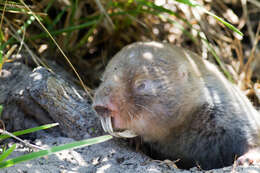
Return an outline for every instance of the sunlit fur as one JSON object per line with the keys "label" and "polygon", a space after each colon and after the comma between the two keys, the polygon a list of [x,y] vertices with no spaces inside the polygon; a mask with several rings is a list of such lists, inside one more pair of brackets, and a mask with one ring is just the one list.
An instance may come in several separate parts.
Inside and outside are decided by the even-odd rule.
{"label": "sunlit fur", "polygon": [[150,143],[152,147],[162,158],[173,159],[180,159],[180,165],[186,167],[196,166],[196,162],[205,169],[216,168],[232,164],[236,156],[240,156],[251,148],[258,145],[259,129],[259,115],[248,100],[240,91],[227,81],[214,65],[203,60],[195,54],[191,52],[181,48],[155,42],[144,43],[140,42],[129,45],[121,50],[108,64],[104,73],[103,82],[97,90],[95,95],[94,104],[115,105],[115,111],[111,115],[115,121],[119,122],[120,129],[130,129]]}

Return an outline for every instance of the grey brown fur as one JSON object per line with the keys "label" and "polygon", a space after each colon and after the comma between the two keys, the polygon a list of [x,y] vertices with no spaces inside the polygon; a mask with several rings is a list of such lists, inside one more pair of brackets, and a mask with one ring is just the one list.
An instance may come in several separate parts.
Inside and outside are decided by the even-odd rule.
{"label": "grey brown fur", "polygon": [[106,69],[103,77],[103,81],[95,94],[94,107],[103,107],[106,111],[96,110],[102,116],[111,116],[114,130],[130,129],[132,130],[150,144],[154,152],[162,159],[181,160],[176,164],[182,167],[187,168],[198,165],[205,169],[218,168],[233,164],[235,158],[244,154],[253,148],[259,146],[259,130],[260,116],[246,97],[237,88],[227,81],[214,65],[208,62],[203,60],[195,54],[182,48],[177,47],[167,44],[163,44],[155,42],[139,42],[130,45],[124,48],[111,60]]}

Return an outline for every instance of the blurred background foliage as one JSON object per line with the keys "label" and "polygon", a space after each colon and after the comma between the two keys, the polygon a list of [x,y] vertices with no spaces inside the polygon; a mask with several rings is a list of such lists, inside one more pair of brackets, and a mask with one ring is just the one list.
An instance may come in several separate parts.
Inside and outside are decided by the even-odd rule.
{"label": "blurred background foliage", "polygon": [[[71,67],[57,47],[35,17],[39,19],[56,41],[80,75],[87,86],[93,89],[98,86],[100,76],[110,58],[124,46],[135,41],[149,41],[153,40],[166,42],[187,48],[216,63],[227,77],[236,84],[258,103],[258,93],[260,74],[259,32],[260,28],[260,2],[256,0],[200,0],[194,1],[184,0],[73,0],[0,0],[1,20],[0,27],[0,42],[1,46],[0,67],[5,63],[9,63],[20,58],[19,53],[27,56],[23,61],[32,67],[39,65],[49,66],[46,59],[54,60],[73,74]],[[222,19],[236,27],[238,31],[224,23]],[[239,34],[239,30],[245,35]],[[75,82],[79,81],[75,76]]]}
{"label": "blurred background foliage", "polygon": [[[99,84],[99,79],[108,61],[124,46],[136,41],[157,41],[166,42],[186,48],[199,54],[202,58],[207,59],[218,65],[220,70],[225,74],[228,79],[239,86],[251,99],[256,106],[260,106],[260,46],[259,42],[260,22],[260,0],[199,0],[195,1],[189,0],[0,0],[0,75],[1,77],[3,64],[18,61],[23,62],[32,68],[41,65],[49,68],[54,72],[59,69],[53,69],[49,63],[54,61],[75,76],[74,82],[83,85],[79,77],[92,92]],[[2,146],[0,150],[0,167],[5,167],[23,161],[50,154],[49,150],[34,153],[1,163],[16,148],[15,144],[8,149]],[[103,141],[112,137],[106,136],[101,138],[57,147],[55,152],[60,150]],[[19,135],[56,126],[56,123],[16,132],[12,136]],[[7,133],[0,136],[1,141],[11,135],[4,131],[4,123],[0,121],[1,133]],[[0,116],[3,108],[0,104]]]}

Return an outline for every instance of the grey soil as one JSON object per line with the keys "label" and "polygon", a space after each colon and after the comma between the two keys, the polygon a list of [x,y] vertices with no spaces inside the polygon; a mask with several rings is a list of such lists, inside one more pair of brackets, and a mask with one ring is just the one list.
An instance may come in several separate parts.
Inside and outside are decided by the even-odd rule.
{"label": "grey soil", "polygon": [[[9,173],[91,173],[95,172],[100,173],[120,173],[124,172],[129,173],[171,173],[199,173],[203,172],[212,173],[229,173],[233,171],[241,173],[255,173],[260,172],[260,167],[256,165],[247,167],[227,167],[220,169],[205,171],[201,171],[197,168],[193,168],[189,170],[182,170],[174,168],[170,163],[154,161],[144,155],[129,148],[124,141],[114,139],[106,142],[78,149],[61,152],[50,156],[22,163],[9,168],[5,168],[0,172]],[[36,144],[47,147],[71,142],[75,140],[70,138],[60,137],[54,137],[51,135],[46,134],[46,135],[37,140]],[[12,156],[17,156],[28,152],[28,148],[21,147]]]}
{"label": "grey soil", "polygon": [[[54,100],[54,97],[49,97],[50,93],[54,95],[57,92],[62,95],[59,89],[66,89],[66,93],[75,91],[75,89],[66,88],[75,86],[63,82],[65,72],[63,71],[57,75],[47,74],[47,71],[40,68],[34,71],[20,63],[11,63],[4,66],[5,72],[11,76],[1,76],[0,81],[0,104],[4,104],[5,109],[1,118],[5,118],[5,123],[8,130],[13,131],[27,128],[48,122],[57,122],[61,123],[65,118],[72,118],[73,127],[69,129],[64,125],[51,131],[34,133],[29,141],[40,146],[47,147],[72,142],[76,138],[84,139],[96,136],[102,135],[100,123],[95,115],[91,113],[92,111],[87,102],[82,102],[81,99],[76,97],[77,95],[70,93],[68,100],[81,105],[89,109],[76,112],[70,117],[71,112],[66,109],[58,107],[54,110],[49,103],[55,101],[55,103],[65,105],[71,105],[71,109],[76,110],[71,103],[66,103],[61,99]],[[202,172],[197,168],[193,168],[189,170],[182,170],[175,168],[171,162],[160,162],[153,160],[147,156],[130,148],[125,140],[118,139],[113,139],[103,143],[74,150],[66,151],[55,154],[34,160],[21,163],[9,168],[1,169],[0,172],[7,173],[86,173],[91,172],[106,173],[115,173],[119,172],[138,173],[143,173],[148,172],[153,173],[168,172],[177,173]],[[228,167],[221,169],[206,171],[213,173],[231,172],[232,170],[243,173],[249,173],[260,172],[260,166],[254,165],[247,167]],[[16,150],[9,158],[25,154],[31,150],[19,143]],[[52,85],[52,90],[45,90],[44,86],[49,86],[43,83],[55,80],[61,83],[56,91],[56,85]],[[35,76],[36,73],[42,76],[43,81],[33,82],[31,76]],[[75,87],[77,91],[81,96],[82,90]],[[77,117],[84,121],[84,125],[80,123]],[[57,113],[65,117],[56,117]],[[67,133],[71,137],[63,137]],[[8,145],[13,144],[9,141]],[[73,118],[77,118],[74,122]],[[39,90],[36,85],[39,85]],[[36,93],[31,91],[38,91]],[[56,111],[56,113],[50,111]],[[74,134],[80,134],[79,136]]]}

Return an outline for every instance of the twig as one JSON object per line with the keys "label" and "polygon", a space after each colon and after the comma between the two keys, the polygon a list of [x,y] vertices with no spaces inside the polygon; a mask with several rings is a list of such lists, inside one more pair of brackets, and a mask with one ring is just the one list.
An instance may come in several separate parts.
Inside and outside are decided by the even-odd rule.
{"label": "twig", "polygon": [[256,6],[260,8],[260,2],[255,0],[247,0]]}
{"label": "twig", "polygon": [[241,0],[242,7],[243,11],[243,16],[246,22],[247,26],[247,28],[250,40],[251,41],[251,45],[254,45],[254,40],[255,40],[253,31],[251,23],[249,19],[248,18],[247,4],[247,0]]}
{"label": "twig", "polygon": [[7,3],[7,0],[5,0],[3,11],[1,18],[0,28],[1,30],[2,26],[4,16]]}
{"label": "twig", "polygon": [[235,40],[233,42],[232,46],[235,50],[238,58],[239,60],[239,64],[240,62],[238,72],[239,75],[244,67],[243,50],[241,42],[239,39],[235,38]]}
{"label": "twig", "polygon": [[23,45],[31,56],[36,65],[39,66],[41,64],[45,67],[47,66],[35,55],[34,54],[29,48],[22,40],[24,40],[17,34],[13,34],[18,32],[16,32],[16,31],[7,19],[4,18],[5,22],[7,23],[9,27],[12,32],[9,33],[13,36],[11,37],[13,37],[17,40],[19,40],[22,44],[23,42]]}
{"label": "twig", "polygon": [[244,67],[243,71],[245,72],[246,76],[246,81],[248,82],[250,79],[252,74],[250,72],[249,67],[251,63],[252,63],[255,56],[254,56],[257,49],[258,49],[257,45],[259,40],[260,27],[260,23],[259,21],[257,31],[255,36],[254,37],[255,39],[253,43],[253,47],[250,53],[250,56],[247,62]]}
{"label": "twig", "polygon": [[[104,8],[101,3],[100,0],[95,0],[96,3],[98,7],[102,14],[104,14],[104,15],[106,18],[109,24],[111,25],[112,29],[112,31],[115,27],[113,22],[109,16]],[[109,27],[108,29],[111,31],[111,30]]]}
{"label": "twig", "polygon": [[1,129],[0,128],[0,133],[7,135],[8,135],[19,141],[32,148],[41,149],[39,150],[44,150],[45,148],[40,147],[29,143],[23,140],[9,132],[5,130]]}
{"label": "twig", "polygon": [[25,6],[27,10],[29,10],[38,22],[40,25],[49,36],[54,43],[57,47],[65,59],[72,69],[73,71],[76,75],[85,91],[89,96],[92,100],[92,97],[90,93],[90,89],[86,86],[78,73],[75,68],[72,64],[69,59],[59,45],[53,37],[48,30],[43,24],[40,20],[35,14],[35,13],[32,12],[28,5],[27,6],[23,0],[20,0],[21,3]]}
{"label": "twig", "polygon": [[26,27],[24,27],[22,39],[20,41],[20,45],[18,49],[17,54],[19,54],[24,44],[25,35],[26,31]]}

